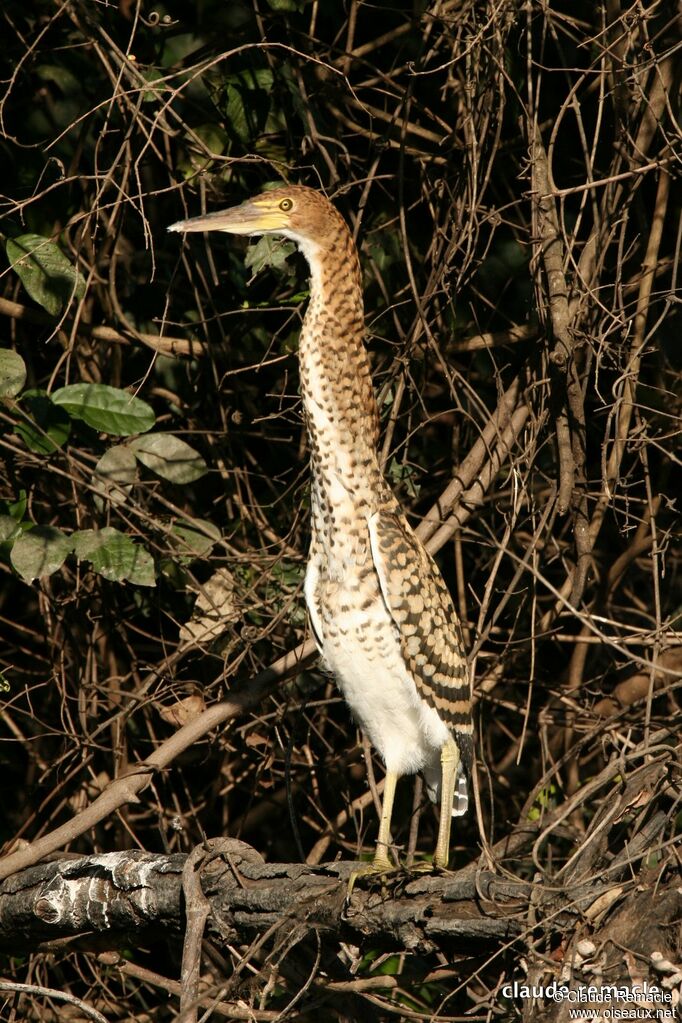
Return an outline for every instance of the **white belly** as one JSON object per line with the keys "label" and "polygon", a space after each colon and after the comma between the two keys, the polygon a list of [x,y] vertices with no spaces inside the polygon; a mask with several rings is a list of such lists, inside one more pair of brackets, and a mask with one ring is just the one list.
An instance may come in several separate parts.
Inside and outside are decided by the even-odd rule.
{"label": "white belly", "polygon": [[321,652],[355,718],[383,759],[387,769],[400,775],[425,770],[428,779],[439,772],[440,750],[451,734],[436,712],[421,699],[404,665],[394,624],[385,607],[378,588],[369,608],[361,611],[354,607],[358,601],[358,587],[345,579],[343,583],[327,583],[326,593],[322,595],[322,607],[333,607],[335,611],[321,614]]}

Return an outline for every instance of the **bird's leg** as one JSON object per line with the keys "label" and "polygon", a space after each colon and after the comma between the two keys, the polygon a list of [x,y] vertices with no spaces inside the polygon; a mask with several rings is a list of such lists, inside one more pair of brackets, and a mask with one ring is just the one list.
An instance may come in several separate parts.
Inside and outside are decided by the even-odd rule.
{"label": "bird's leg", "polygon": [[446,869],[448,865],[452,813],[458,767],[460,762],[460,754],[456,742],[450,737],[441,749],[441,792],[439,826],[437,843],[434,858],[434,867],[441,869]]}
{"label": "bird's leg", "polygon": [[395,869],[388,856],[388,850],[391,838],[390,829],[397,779],[397,775],[393,772],[386,772],[380,824],[374,859],[372,865],[373,871],[380,872],[391,871]]}
{"label": "bird's leg", "polygon": [[350,875],[348,887],[348,896],[352,893],[353,888],[358,877],[374,874],[385,874],[395,872],[396,868],[389,859],[388,850],[391,838],[390,831],[392,813],[398,775],[393,772],[387,772],[385,778],[381,817],[379,831],[374,858],[371,863],[365,863],[361,865]]}

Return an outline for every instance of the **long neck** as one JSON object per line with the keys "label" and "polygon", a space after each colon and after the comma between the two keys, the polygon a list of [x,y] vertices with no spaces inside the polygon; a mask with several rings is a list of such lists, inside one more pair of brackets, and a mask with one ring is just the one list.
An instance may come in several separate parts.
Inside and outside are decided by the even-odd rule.
{"label": "long neck", "polygon": [[354,512],[369,514],[392,497],[380,471],[377,454],[379,418],[371,381],[369,362],[364,345],[364,317],[359,263],[356,248],[345,225],[339,224],[338,233],[325,247],[308,245],[302,247],[311,268],[310,301],[304,320],[299,347],[301,389],[311,449],[314,527],[320,529],[323,520],[338,520]]}

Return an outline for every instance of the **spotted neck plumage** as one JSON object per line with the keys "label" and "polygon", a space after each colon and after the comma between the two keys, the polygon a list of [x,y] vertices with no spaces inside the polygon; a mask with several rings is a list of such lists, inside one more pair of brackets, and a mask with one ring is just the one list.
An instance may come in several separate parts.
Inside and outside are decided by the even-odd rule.
{"label": "spotted neck plumage", "polygon": [[368,356],[364,344],[364,314],[359,263],[355,244],[340,217],[338,229],[324,246],[307,241],[299,244],[310,266],[310,300],[304,319],[299,345],[300,381],[311,452],[313,531],[328,549],[346,547],[342,537],[358,517],[366,518],[379,508],[395,502],[393,496],[383,478],[378,461],[379,416],[372,386]]}

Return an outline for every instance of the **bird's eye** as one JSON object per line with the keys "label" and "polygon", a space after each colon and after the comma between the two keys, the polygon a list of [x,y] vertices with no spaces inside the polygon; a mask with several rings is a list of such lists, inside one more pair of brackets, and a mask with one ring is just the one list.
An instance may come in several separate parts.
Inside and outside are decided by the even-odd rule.
{"label": "bird's eye", "polygon": [[291,210],[293,206],[293,201],[289,198],[283,198],[280,203],[279,206],[282,211],[287,212]]}

